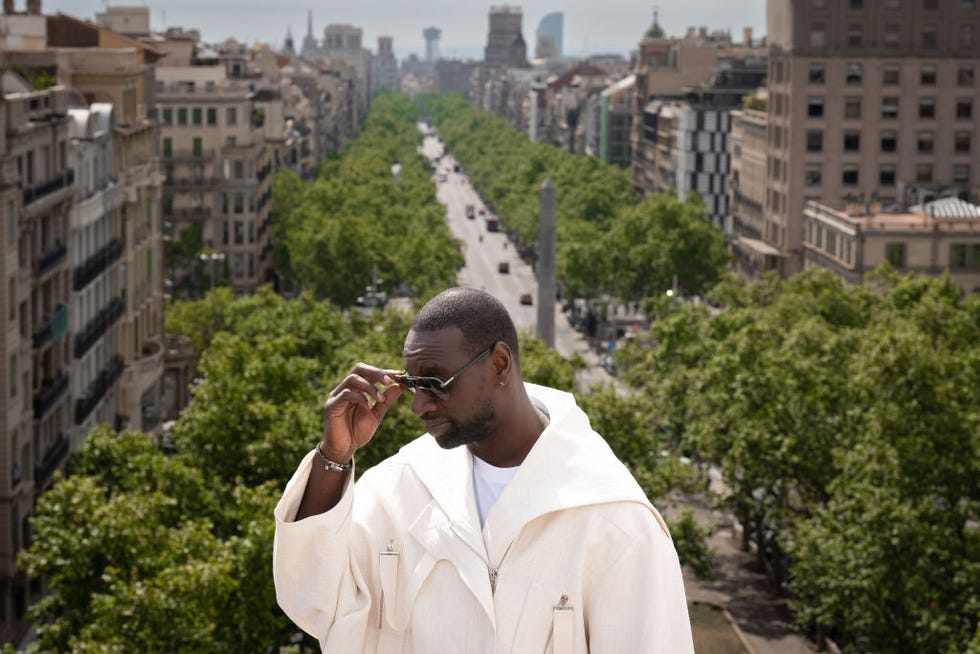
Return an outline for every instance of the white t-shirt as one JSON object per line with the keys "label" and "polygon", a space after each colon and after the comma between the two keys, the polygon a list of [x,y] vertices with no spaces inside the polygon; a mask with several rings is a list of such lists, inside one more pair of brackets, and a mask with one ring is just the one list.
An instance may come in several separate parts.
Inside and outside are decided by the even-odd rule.
{"label": "white t-shirt", "polygon": [[521,466],[503,468],[494,466],[474,456],[473,461],[473,469],[474,487],[481,528],[484,526],[488,514],[504,489]]}

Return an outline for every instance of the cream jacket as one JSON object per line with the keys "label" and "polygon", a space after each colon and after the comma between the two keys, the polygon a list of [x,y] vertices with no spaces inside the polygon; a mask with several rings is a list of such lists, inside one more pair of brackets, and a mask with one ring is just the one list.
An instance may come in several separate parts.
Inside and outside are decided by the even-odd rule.
{"label": "cream jacket", "polygon": [[568,393],[528,384],[529,395],[550,414],[550,422],[480,529],[473,488],[472,457],[466,446],[444,451],[426,434],[346,487],[340,503],[327,513],[294,522],[314,454],[306,455],[275,510],[274,576],[279,605],[298,626],[318,639],[327,653],[502,654],[610,654],[667,653],[694,654],[679,560],[662,518]]}

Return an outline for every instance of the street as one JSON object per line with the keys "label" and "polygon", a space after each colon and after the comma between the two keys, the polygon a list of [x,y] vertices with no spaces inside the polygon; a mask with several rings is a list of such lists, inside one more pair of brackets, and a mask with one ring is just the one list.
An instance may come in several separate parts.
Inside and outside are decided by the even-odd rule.
{"label": "street", "polygon": [[[501,301],[510,313],[519,331],[536,331],[537,321],[538,283],[532,268],[520,258],[504,232],[487,232],[485,219],[489,213],[463,170],[455,173],[454,168],[458,162],[449,153],[444,153],[442,144],[435,135],[426,133],[422,148],[423,154],[430,160],[441,157],[434,177],[437,185],[437,197],[446,207],[448,225],[455,236],[463,241],[463,251],[466,263],[459,274],[459,285],[480,288],[489,292]],[[589,347],[585,338],[571,326],[559,303],[555,305],[555,349],[565,357],[577,353],[588,363],[588,368],[578,374],[578,383],[582,388],[598,383],[611,383],[615,380],[599,364],[599,356]],[[530,293],[533,302],[530,306],[520,302],[521,294]],[[475,218],[466,217],[466,205],[473,205]],[[498,265],[505,262],[510,270],[506,273],[498,272]],[[426,127],[420,124],[419,129],[425,133]],[[444,172],[446,181],[441,181]]]}

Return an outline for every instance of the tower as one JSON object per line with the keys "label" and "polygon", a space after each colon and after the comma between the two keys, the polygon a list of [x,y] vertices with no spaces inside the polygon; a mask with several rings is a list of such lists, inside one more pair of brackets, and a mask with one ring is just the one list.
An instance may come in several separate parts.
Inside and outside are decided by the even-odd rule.
{"label": "tower", "polygon": [[426,57],[425,61],[428,63],[435,63],[439,58],[439,39],[441,35],[441,29],[434,27],[429,27],[422,31],[426,42]]}

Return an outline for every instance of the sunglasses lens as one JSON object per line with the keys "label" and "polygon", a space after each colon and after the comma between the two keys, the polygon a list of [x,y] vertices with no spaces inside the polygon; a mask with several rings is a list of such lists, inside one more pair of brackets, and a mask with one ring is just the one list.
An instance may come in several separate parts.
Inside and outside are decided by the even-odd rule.
{"label": "sunglasses lens", "polygon": [[443,382],[437,378],[431,377],[413,377],[407,376],[395,376],[395,381],[411,392],[424,391],[440,399],[446,399],[447,395],[443,387]]}

